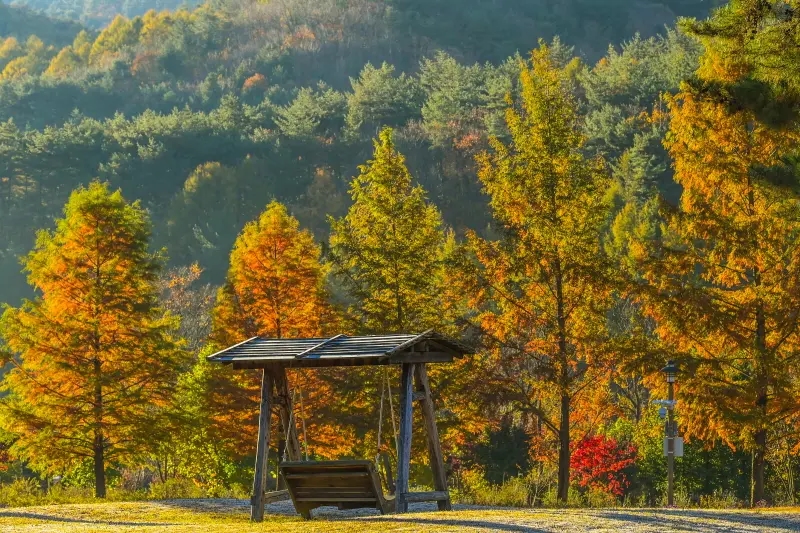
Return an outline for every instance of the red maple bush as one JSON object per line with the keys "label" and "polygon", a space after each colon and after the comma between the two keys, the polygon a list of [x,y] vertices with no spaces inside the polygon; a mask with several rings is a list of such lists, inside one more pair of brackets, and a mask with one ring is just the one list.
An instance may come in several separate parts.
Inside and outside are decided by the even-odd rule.
{"label": "red maple bush", "polygon": [[618,496],[622,496],[630,483],[624,470],[635,463],[637,451],[634,445],[622,445],[616,439],[602,435],[590,436],[579,441],[571,457],[571,479],[580,486],[594,489]]}

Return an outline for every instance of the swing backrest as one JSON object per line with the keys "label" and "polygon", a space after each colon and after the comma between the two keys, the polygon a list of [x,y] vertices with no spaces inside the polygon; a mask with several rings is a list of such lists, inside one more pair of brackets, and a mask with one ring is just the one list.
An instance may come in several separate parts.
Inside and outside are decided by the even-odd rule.
{"label": "swing backrest", "polygon": [[296,509],[307,520],[312,509],[323,506],[336,506],[341,509],[374,508],[384,513],[392,512],[394,508],[394,498],[384,496],[380,479],[371,461],[363,460],[346,460],[342,461],[298,461],[281,463],[280,471]]}

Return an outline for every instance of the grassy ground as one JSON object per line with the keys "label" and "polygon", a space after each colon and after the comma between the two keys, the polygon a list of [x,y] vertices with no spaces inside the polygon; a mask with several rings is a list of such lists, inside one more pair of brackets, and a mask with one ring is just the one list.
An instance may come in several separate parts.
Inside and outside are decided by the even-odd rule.
{"label": "grassy ground", "polygon": [[263,524],[249,524],[247,503],[242,501],[198,500],[175,500],[177,501],[85,504],[0,509],[0,532],[30,533],[117,532],[218,533],[233,531],[238,533],[265,532],[287,533],[314,532],[338,533],[356,531],[360,533],[378,532],[477,531],[526,532],[614,532],[633,531],[646,533],[692,531],[721,533],[778,532],[800,531],[800,509],[774,509],[759,511],[643,510],[618,509],[568,510],[492,509],[460,506],[450,513],[431,512],[424,506],[414,508],[412,514],[383,516],[370,511],[339,511],[324,509],[317,510],[313,521],[307,522],[294,515],[290,502],[270,505]]}

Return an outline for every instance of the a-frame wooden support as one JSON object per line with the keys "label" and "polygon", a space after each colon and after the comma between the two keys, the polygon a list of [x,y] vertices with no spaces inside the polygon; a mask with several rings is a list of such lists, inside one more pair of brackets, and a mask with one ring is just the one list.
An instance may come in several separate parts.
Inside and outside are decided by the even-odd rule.
{"label": "a-frame wooden support", "polygon": [[[402,365],[401,382],[400,427],[398,459],[398,467],[396,489],[396,511],[400,513],[407,512],[409,501],[436,501],[440,510],[452,510],[440,442],[435,420],[435,412],[425,363],[406,363]],[[410,465],[413,410],[413,402],[416,398],[422,402],[422,411],[426,432],[430,464],[433,474],[435,492],[429,493],[410,493],[408,488]]]}
{"label": "a-frame wooden support", "polygon": [[269,369],[262,370],[261,399],[259,409],[259,423],[254,480],[251,501],[251,520],[255,522],[263,521],[268,472],[268,466],[267,461],[270,442],[270,432],[272,408],[277,402],[284,439],[288,428],[289,440],[287,444],[287,455],[292,462],[300,459],[300,446],[295,425],[290,414],[293,408],[285,369],[281,369],[276,372]]}
{"label": "a-frame wooden support", "polygon": [[[400,427],[396,489],[396,511],[400,513],[407,512],[409,502],[436,501],[440,510],[450,510],[451,506],[438,431],[435,420],[435,411],[425,363],[403,363],[401,375]],[[292,461],[300,460],[301,450],[295,424],[291,422],[292,400],[289,392],[285,369],[278,370],[264,369],[262,377],[259,425],[253,493],[251,500],[251,521],[263,522],[267,473],[267,454],[270,438],[270,421],[273,404],[277,402],[284,433],[289,426],[289,442],[287,446],[287,454]],[[430,464],[433,472],[434,492],[409,493],[409,482],[412,432],[413,403],[416,399],[422,403],[422,412],[426,433]]]}
{"label": "a-frame wooden support", "polygon": [[[283,433],[280,440],[285,440],[288,433],[288,440],[286,443],[286,448],[288,460],[293,461],[297,461],[301,459],[301,450],[297,430],[296,421],[291,414],[293,410],[293,403],[291,392],[288,385],[288,379],[285,368],[278,370],[275,377],[276,381],[276,386],[275,386],[280,417]],[[279,461],[283,458],[279,456]]]}
{"label": "a-frame wooden support", "polygon": [[264,497],[267,475],[267,456],[270,438],[270,423],[272,407],[272,396],[274,388],[274,379],[268,370],[264,369],[262,374],[261,395],[259,417],[259,424],[253,490],[251,498],[251,520],[255,522],[263,522],[264,510]]}
{"label": "a-frame wooden support", "polygon": [[413,397],[413,378],[414,364],[406,363],[401,366],[400,413],[400,421],[398,459],[397,475],[395,499],[396,505],[396,512],[401,513],[408,511],[407,497],[409,490],[409,482],[413,411],[412,407]]}
{"label": "a-frame wooden support", "polygon": [[439,510],[452,510],[440,441],[435,419],[435,410],[425,364],[416,364],[415,369],[416,387],[418,392],[422,393],[422,413],[426,431],[430,465],[432,470],[435,492],[446,492],[446,499],[437,501]]}

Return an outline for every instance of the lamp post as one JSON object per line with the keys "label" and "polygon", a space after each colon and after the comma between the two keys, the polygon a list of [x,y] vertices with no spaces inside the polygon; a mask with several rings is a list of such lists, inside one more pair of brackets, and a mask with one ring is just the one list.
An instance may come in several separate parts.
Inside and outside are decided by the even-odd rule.
{"label": "lamp post", "polygon": [[674,472],[675,450],[675,443],[676,429],[673,416],[674,406],[674,385],[678,371],[678,367],[671,359],[662,370],[665,375],[668,386],[667,421],[665,430],[667,442],[668,491],[668,506],[674,506]]}

